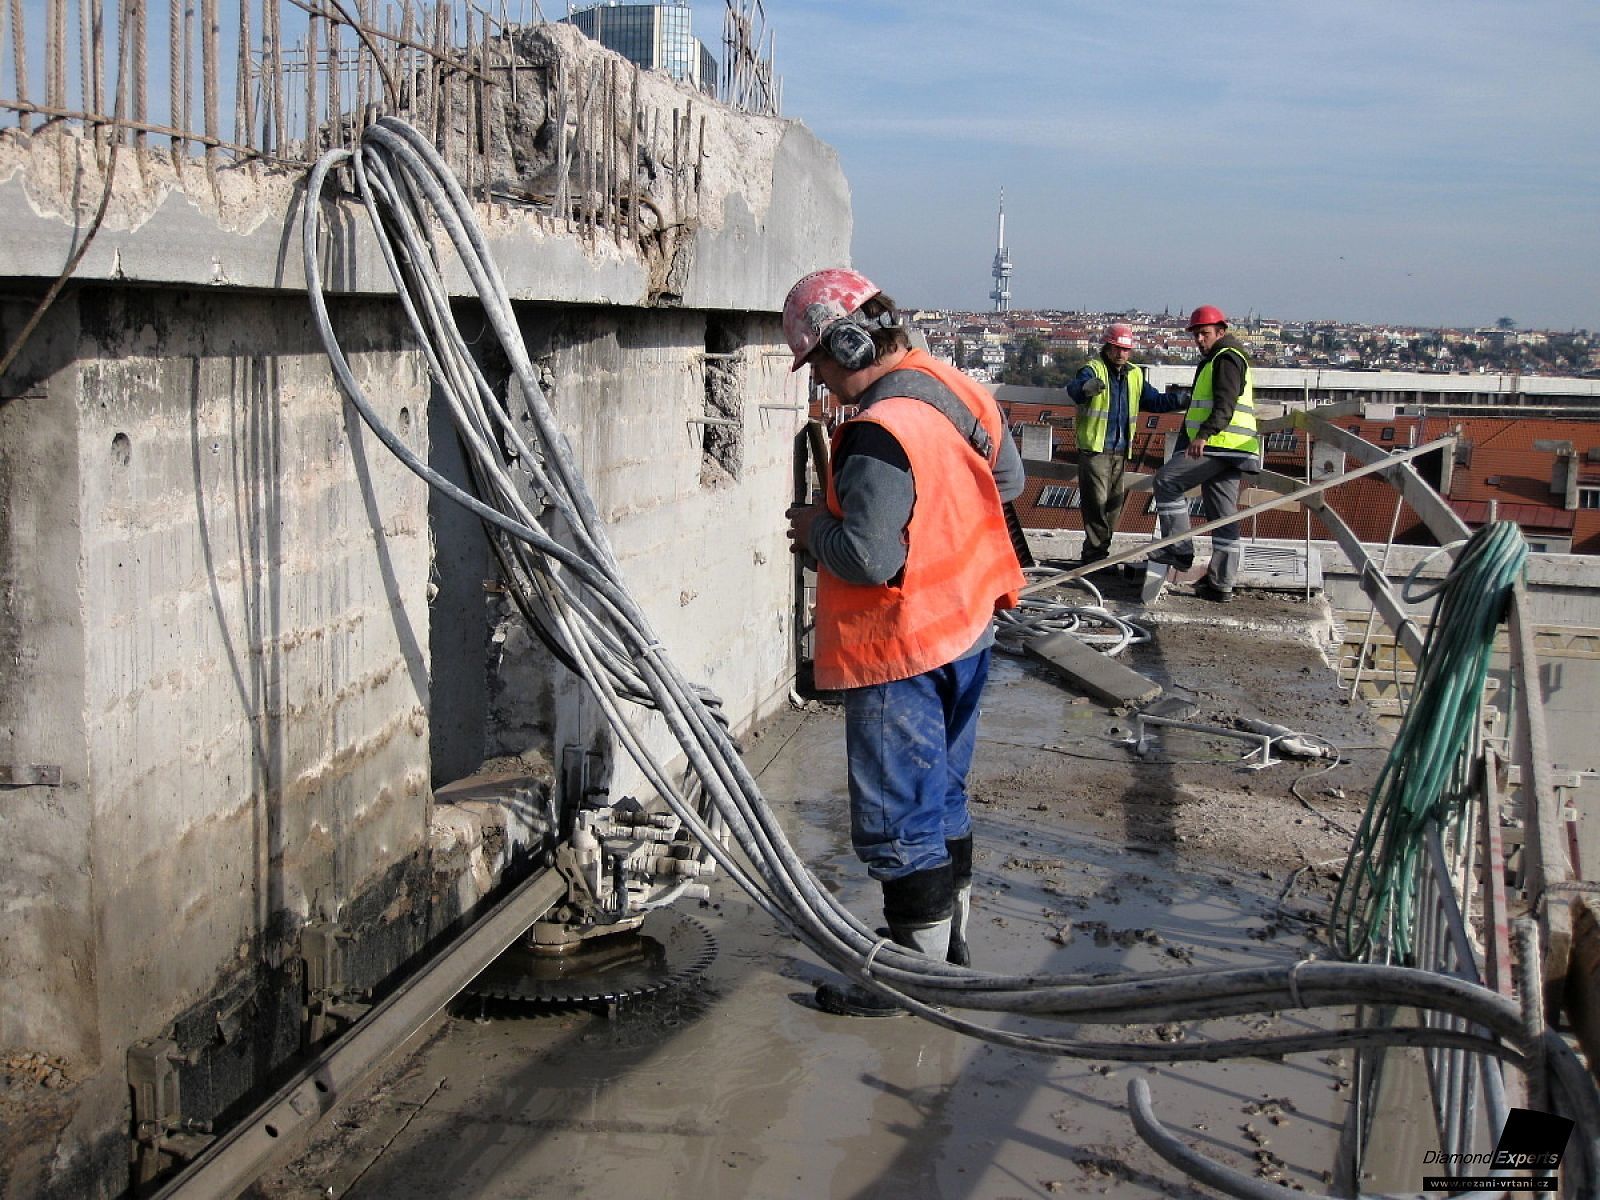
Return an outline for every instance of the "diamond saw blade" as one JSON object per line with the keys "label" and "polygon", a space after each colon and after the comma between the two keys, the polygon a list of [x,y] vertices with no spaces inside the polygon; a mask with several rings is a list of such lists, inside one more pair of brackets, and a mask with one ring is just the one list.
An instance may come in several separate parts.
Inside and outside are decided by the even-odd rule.
{"label": "diamond saw blade", "polygon": [[652,911],[635,931],[596,938],[568,953],[558,955],[538,954],[520,943],[508,949],[465,988],[466,995],[547,1005],[606,1003],[659,991],[701,972],[715,956],[715,942],[709,930],[697,919],[669,908]]}

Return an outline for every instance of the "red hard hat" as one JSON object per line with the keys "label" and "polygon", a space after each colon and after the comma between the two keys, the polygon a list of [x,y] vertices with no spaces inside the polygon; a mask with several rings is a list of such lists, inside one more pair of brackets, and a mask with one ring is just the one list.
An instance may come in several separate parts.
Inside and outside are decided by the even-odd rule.
{"label": "red hard hat", "polygon": [[805,276],[792,287],[784,303],[782,317],[783,332],[794,357],[791,371],[798,370],[829,328],[857,310],[881,290],[863,275],[848,268],[827,268]]}
{"label": "red hard hat", "polygon": [[1131,326],[1125,323],[1113,323],[1106,328],[1102,340],[1102,344],[1120,347],[1132,351],[1135,347],[1134,333]]}
{"label": "red hard hat", "polygon": [[1199,326],[1214,325],[1226,326],[1227,319],[1224,313],[1217,307],[1210,305],[1202,305],[1194,310],[1190,318],[1187,329],[1191,331]]}

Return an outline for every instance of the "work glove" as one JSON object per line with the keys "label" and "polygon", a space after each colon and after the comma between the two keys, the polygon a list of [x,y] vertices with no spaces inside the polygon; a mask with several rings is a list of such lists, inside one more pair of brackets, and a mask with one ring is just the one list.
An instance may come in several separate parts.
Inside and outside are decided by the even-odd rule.
{"label": "work glove", "polygon": [[1091,400],[1105,390],[1105,385],[1097,376],[1081,385],[1080,394],[1083,400]]}

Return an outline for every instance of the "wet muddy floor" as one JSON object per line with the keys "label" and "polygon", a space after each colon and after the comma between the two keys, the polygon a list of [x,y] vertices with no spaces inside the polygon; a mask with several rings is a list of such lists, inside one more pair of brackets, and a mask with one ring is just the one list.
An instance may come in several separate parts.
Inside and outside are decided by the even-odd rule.
{"label": "wet muddy floor", "polygon": [[[866,1020],[827,1016],[810,1003],[815,985],[833,974],[723,880],[708,904],[687,909],[716,938],[717,955],[697,982],[602,1013],[576,1009],[483,1012],[467,1001],[423,1030],[365,1094],[338,1110],[296,1162],[257,1185],[269,1197],[669,1197],[984,1198],[1098,1195],[1142,1197],[1210,1195],[1163,1161],[1135,1134],[1126,1106],[1129,1080],[1147,1080],[1158,1116],[1195,1148],[1248,1174],[1314,1192],[1327,1191],[1350,1090],[1349,1064],[1332,1055],[1147,1066],[1047,1057],[971,1039],[914,1019]],[[996,654],[971,788],[978,843],[971,941],[976,966],[1001,971],[1154,971],[1295,960],[1329,953],[1322,929],[1335,876],[1383,756],[1379,727],[1342,701],[1317,639],[1329,636],[1324,612],[1299,600],[1247,593],[1225,609],[1179,594],[1164,600],[1147,641],[1121,658],[1195,706],[1189,720],[1223,725],[1245,715],[1311,732],[1342,746],[1346,765],[1291,760],[1251,770],[1244,742],[1170,730],[1138,758],[1127,745],[1130,718],[1079,698],[1033,662]],[[747,758],[819,879],[874,924],[877,894],[849,850],[840,715],[817,704],[781,716],[747,740]],[[1078,1035],[1156,1045],[1255,1031],[1281,1033],[1339,1020],[1337,1015],[1290,1013],[1194,1025],[1078,1028]],[[1112,583],[1108,601],[1133,606],[1137,595]]]}

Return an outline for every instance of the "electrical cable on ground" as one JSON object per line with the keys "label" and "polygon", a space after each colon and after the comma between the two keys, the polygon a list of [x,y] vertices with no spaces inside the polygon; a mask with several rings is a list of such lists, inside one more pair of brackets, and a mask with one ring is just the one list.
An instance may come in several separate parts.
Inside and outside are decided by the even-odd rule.
{"label": "electrical cable on ground", "polygon": [[[1077,577],[1060,586],[1080,586],[1092,595],[1091,604],[1075,605],[1062,601],[1023,597],[1016,608],[997,613],[995,620],[996,646],[1009,653],[1022,654],[1028,640],[1059,632],[1069,632],[1086,644],[1110,656],[1118,655],[1129,646],[1148,641],[1151,636],[1148,630],[1113,613],[1105,605],[1101,592],[1085,577]],[[1030,579],[1053,578],[1057,573],[1047,568],[1024,568],[1024,575]]]}
{"label": "electrical cable on ground", "polygon": [[[1485,988],[1451,977],[1405,967],[1323,961],[1141,974],[998,974],[939,962],[883,940],[828,892],[793,849],[705,692],[684,679],[624,583],[600,519],[530,360],[509,297],[463,190],[428,141],[408,124],[386,116],[365,131],[358,150],[333,150],[316,164],[307,187],[303,248],[313,315],[340,385],[378,439],[431,486],[479,516],[503,545],[533,616],[602,708],[622,747],[707,854],[776,922],[833,967],[876,986],[929,1022],[995,1043],[1049,1055],[1137,1062],[1196,1061],[1383,1045],[1425,1045],[1465,1049],[1522,1067],[1537,1060],[1549,1070],[1593,1160],[1600,1127],[1600,1095],[1586,1070],[1557,1034],[1527,1035],[1516,1003]],[[435,381],[473,457],[475,483],[486,495],[473,495],[430,468],[377,415],[340,348],[322,292],[318,239],[328,174],[347,165]],[[1201,1021],[1299,1008],[1314,1010],[1382,1003],[1419,1010],[1420,1024],[1158,1043],[1078,1036],[1079,1027]],[[435,227],[446,234],[480,299],[528,411],[513,420],[466,350],[428,238]],[[702,792],[698,801],[683,792],[626,717],[625,704],[647,705],[659,715],[688,762]],[[968,1011],[1056,1019],[1056,1032],[1018,1032],[959,1015]],[[1465,1018],[1478,1030],[1458,1033],[1425,1023],[1435,1013]]]}
{"label": "electrical cable on ground", "polygon": [[1349,765],[1348,760],[1337,756],[1333,762],[1323,767],[1314,768],[1303,773],[1290,784],[1290,792],[1303,807],[1331,827],[1347,837],[1354,839],[1357,832],[1331,817],[1311,803],[1299,790],[1300,784],[1312,777],[1330,773],[1340,767]]}

